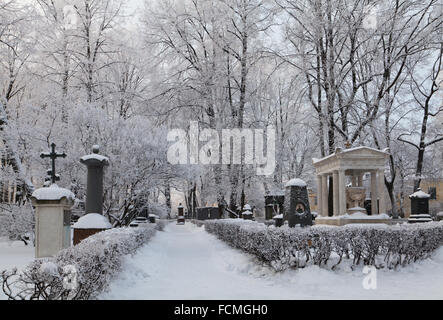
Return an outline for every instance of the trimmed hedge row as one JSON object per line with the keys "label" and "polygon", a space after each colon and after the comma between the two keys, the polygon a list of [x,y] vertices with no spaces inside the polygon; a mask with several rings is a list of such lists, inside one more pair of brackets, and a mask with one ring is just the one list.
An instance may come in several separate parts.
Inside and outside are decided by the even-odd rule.
{"label": "trimmed hedge row", "polygon": [[84,300],[94,298],[107,287],[110,281],[121,269],[122,262],[125,255],[132,254],[151,239],[155,234],[156,230],[163,230],[165,224],[161,221],[154,225],[148,225],[144,227],[111,229],[94,235],[84,240],[79,244],[62,251],[53,258],[35,260],[20,273],[15,269],[9,272],[3,271],[0,279],[4,293],[9,299],[16,300]]}
{"label": "trimmed hedge row", "polygon": [[361,263],[379,268],[397,268],[427,257],[443,243],[443,222],[435,222],[423,224],[389,226],[385,225],[348,225],[343,227],[315,226],[308,228],[278,228],[251,221],[231,219],[227,220],[216,220],[206,221],[204,225],[207,232],[215,235],[232,246],[254,255],[261,260],[270,264],[277,272],[290,268],[301,268],[311,264],[320,266],[329,264],[333,269],[345,259],[351,259],[354,266]]}

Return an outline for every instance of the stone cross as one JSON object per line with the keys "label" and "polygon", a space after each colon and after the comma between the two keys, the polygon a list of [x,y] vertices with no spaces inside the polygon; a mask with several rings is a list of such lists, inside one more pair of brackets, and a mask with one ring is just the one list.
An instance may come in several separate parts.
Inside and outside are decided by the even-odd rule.
{"label": "stone cross", "polygon": [[40,157],[43,159],[46,158],[50,158],[52,161],[52,169],[50,173],[51,177],[51,180],[52,184],[55,184],[57,180],[57,175],[55,169],[55,160],[58,158],[65,158],[68,156],[64,153],[60,154],[57,153],[55,149],[56,147],[55,143],[52,143],[51,146],[51,152],[49,153],[41,153]]}

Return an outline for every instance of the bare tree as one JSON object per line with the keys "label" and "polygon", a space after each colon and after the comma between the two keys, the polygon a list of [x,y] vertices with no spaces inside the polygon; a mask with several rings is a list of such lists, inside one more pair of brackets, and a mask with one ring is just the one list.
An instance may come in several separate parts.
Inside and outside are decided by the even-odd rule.
{"label": "bare tree", "polygon": [[[414,190],[416,191],[420,186],[422,178],[423,169],[425,154],[427,149],[437,143],[443,141],[443,132],[440,124],[436,125],[438,129],[434,132],[433,137],[429,138],[429,132],[431,119],[437,117],[443,110],[440,99],[433,99],[437,97],[436,93],[441,89],[442,80],[440,74],[442,67],[442,59],[443,45],[440,43],[440,48],[430,73],[425,79],[419,80],[417,74],[417,69],[420,65],[416,64],[409,69],[410,91],[418,108],[422,113],[421,124],[419,127],[419,132],[412,131],[408,133],[401,134],[397,139],[412,146],[417,150],[417,158],[414,181]],[[419,136],[418,142],[404,138],[407,136],[413,136],[414,134]]]}

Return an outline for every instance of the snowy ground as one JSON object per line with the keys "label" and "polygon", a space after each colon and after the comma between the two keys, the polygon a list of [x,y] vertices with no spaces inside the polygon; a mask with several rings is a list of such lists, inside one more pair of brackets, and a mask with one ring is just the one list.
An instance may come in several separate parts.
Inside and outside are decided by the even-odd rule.
{"label": "snowy ground", "polygon": [[332,271],[313,266],[299,270],[291,270],[277,274],[266,267],[260,266],[254,258],[230,247],[194,225],[188,223],[184,226],[169,224],[164,232],[158,232],[154,238],[133,257],[127,257],[124,266],[124,271],[112,283],[108,292],[101,295],[100,299],[182,299],[186,300],[201,299],[261,299],[270,300],[293,299],[443,299],[443,248],[440,248],[432,258],[395,271],[383,270],[377,272],[377,290],[367,290],[363,288],[363,281],[366,276],[362,271],[363,267],[353,271],[346,267],[338,271]]}
{"label": "snowy ground", "polygon": [[[0,272],[4,270],[9,270],[15,268],[21,269],[27,265],[34,260],[35,251],[32,245],[25,246],[23,242],[17,241],[12,242],[8,241],[4,238],[0,238]],[[7,298],[4,295],[2,290],[0,288],[0,300]]]}

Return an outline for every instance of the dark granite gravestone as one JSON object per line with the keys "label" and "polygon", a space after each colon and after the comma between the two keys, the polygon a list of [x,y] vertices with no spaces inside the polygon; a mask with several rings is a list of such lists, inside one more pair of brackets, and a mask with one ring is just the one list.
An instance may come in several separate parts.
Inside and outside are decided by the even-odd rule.
{"label": "dark granite gravestone", "polygon": [[372,200],[370,199],[366,199],[364,202],[364,207],[366,210],[367,215],[372,215]]}
{"label": "dark granite gravestone", "polygon": [[429,213],[429,201],[431,197],[430,195],[424,192],[420,188],[415,193],[409,196],[411,203],[411,215],[407,222],[412,223],[422,223],[429,222],[433,221]]}
{"label": "dark granite gravestone", "polygon": [[208,207],[209,215],[209,219],[213,220],[214,219],[221,219],[221,212],[218,207],[210,207],[209,209]]}
{"label": "dark granite gravestone", "polygon": [[178,216],[184,216],[184,208],[181,203],[180,203],[178,207],[177,206],[178,212]]}
{"label": "dark granite gravestone", "polygon": [[429,214],[429,201],[431,196],[420,189],[418,189],[414,194],[410,195],[411,205],[411,214],[415,215],[416,214]]}
{"label": "dark granite gravestone", "polygon": [[253,212],[252,212],[248,210],[249,211],[244,211],[242,214],[244,220],[253,220],[254,218]]}
{"label": "dark granite gravestone", "polygon": [[177,223],[180,224],[185,224],[184,209],[184,208],[181,203],[180,203],[178,207],[177,206],[178,211],[177,218]]}
{"label": "dark granite gravestone", "polygon": [[288,220],[289,227],[293,228],[297,225],[300,225],[302,227],[309,226],[313,226],[313,219],[310,208],[309,202],[309,198],[308,194],[307,185],[303,180],[299,179],[293,179],[286,184],[285,205],[284,220]]}
{"label": "dark granite gravestone", "polygon": [[283,216],[282,214],[280,215],[274,216],[273,219],[275,223],[275,226],[278,227],[282,227],[283,225]]}
{"label": "dark granite gravestone", "polygon": [[[106,156],[99,155],[99,145],[94,145],[92,149],[93,154],[85,155],[79,161],[87,167],[87,186],[86,195],[85,214],[74,226],[74,246],[86,238],[92,235],[112,227],[107,218],[103,216],[103,190],[104,168],[109,165],[109,160]],[[95,224],[90,228],[87,227],[86,222],[98,219],[96,215],[101,218],[102,228],[96,228]],[[86,223],[79,226],[79,222],[83,220]]]}
{"label": "dark granite gravestone", "polygon": [[201,207],[203,208],[197,208],[197,220],[208,220],[209,218],[209,208],[205,207]]}
{"label": "dark granite gravestone", "polygon": [[98,154],[99,152],[99,146],[95,145],[93,148],[93,153],[85,156],[80,159],[80,162],[87,166],[87,184],[86,205],[86,209],[85,207],[86,214],[93,213],[103,214],[103,184],[104,168],[109,165],[109,160],[108,158]]}

